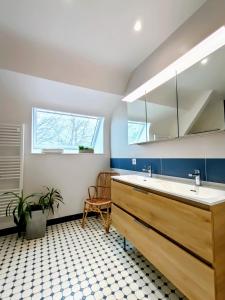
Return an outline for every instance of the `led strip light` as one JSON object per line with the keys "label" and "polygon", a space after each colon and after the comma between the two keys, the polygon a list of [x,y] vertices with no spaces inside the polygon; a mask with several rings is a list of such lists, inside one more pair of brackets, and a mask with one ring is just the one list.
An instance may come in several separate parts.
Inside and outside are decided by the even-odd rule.
{"label": "led strip light", "polygon": [[177,74],[179,74],[184,71],[211,54],[220,48],[225,45],[225,25],[216,31],[208,37],[194,47],[178,59],[160,72],[129,94],[122,99],[121,101],[132,102],[138,99],[158,87],[172,78]]}

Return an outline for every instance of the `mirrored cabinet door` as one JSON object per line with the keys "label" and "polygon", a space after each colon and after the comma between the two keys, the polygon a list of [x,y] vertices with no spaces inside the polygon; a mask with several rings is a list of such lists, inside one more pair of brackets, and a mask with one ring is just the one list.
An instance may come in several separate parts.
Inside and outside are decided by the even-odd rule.
{"label": "mirrored cabinet door", "polygon": [[221,130],[225,130],[224,121],[224,111],[225,89],[225,47],[223,47],[177,76],[178,96],[178,109],[180,136],[184,136],[188,135]]}
{"label": "mirrored cabinet door", "polygon": [[127,103],[128,123],[128,144],[134,144],[143,143],[148,141],[148,128],[146,120],[146,102],[144,98],[135,101],[131,103]]}
{"label": "mirrored cabinet door", "polygon": [[179,137],[178,136],[177,109],[176,85],[176,76],[148,94],[146,98],[147,98],[147,122],[149,129],[148,138],[149,136],[149,141],[158,141],[171,139]]}
{"label": "mirrored cabinet door", "polygon": [[158,87],[140,99],[128,104],[128,143],[131,144],[166,140],[196,134],[225,130],[225,45],[218,50],[189,68]]}
{"label": "mirrored cabinet door", "polygon": [[131,103],[127,103],[128,121],[128,144],[134,144],[157,141],[172,139],[178,137],[177,103],[176,84],[176,77],[173,78],[141,98]]}

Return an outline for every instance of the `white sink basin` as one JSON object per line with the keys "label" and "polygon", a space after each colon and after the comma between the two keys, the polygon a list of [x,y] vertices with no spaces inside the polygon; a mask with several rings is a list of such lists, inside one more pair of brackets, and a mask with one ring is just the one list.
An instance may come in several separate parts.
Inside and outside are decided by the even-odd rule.
{"label": "white sink basin", "polygon": [[197,187],[193,185],[185,183],[167,180],[156,178],[152,178],[139,175],[122,175],[112,177],[123,182],[129,183],[134,185],[169,194],[190,200],[209,205],[214,205],[225,201],[225,190],[212,188],[203,186]]}

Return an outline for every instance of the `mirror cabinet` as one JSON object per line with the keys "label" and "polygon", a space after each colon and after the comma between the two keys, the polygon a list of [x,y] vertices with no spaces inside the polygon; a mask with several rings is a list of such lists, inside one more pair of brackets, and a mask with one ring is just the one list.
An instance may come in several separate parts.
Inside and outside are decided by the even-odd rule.
{"label": "mirror cabinet", "polygon": [[225,130],[224,113],[225,87],[225,46],[224,46],[209,56],[177,76],[178,98],[178,109],[179,131],[179,136],[183,136],[213,131]]}
{"label": "mirror cabinet", "polygon": [[134,144],[172,139],[195,134],[225,130],[225,104],[225,45],[221,48],[183,72],[177,75],[141,98],[131,103],[127,103],[128,121],[128,144]]}

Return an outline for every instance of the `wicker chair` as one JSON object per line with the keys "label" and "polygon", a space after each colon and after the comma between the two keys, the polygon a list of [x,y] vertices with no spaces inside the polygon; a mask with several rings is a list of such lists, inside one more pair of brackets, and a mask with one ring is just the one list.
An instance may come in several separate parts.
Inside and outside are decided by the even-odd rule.
{"label": "wicker chair", "polygon": [[90,186],[88,189],[89,198],[85,200],[84,205],[83,215],[82,222],[82,228],[84,228],[86,222],[87,216],[89,212],[94,212],[101,216],[101,220],[105,229],[106,233],[108,234],[111,221],[110,212],[111,214],[111,176],[119,175],[118,173],[114,172],[100,172],[98,175],[97,179],[96,186]]}

